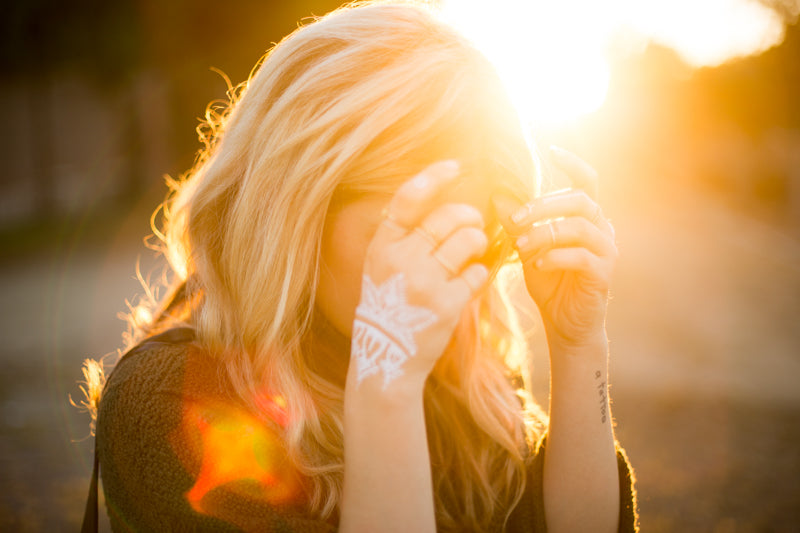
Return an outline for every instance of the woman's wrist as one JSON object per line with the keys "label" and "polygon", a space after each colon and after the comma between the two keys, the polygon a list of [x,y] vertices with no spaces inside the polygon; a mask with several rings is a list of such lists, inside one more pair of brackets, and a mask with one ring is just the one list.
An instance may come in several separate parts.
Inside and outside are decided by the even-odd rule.
{"label": "woman's wrist", "polygon": [[563,357],[595,359],[599,357],[606,360],[608,352],[608,342],[605,327],[602,326],[597,328],[578,339],[569,339],[564,337],[553,324],[549,324],[545,323],[544,327],[552,360]]}
{"label": "woman's wrist", "polygon": [[396,377],[386,385],[381,376],[368,376],[359,382],[357,372],[350,368],[345,387],[344,412],[344,449],[345,465],[340,531],[435,531],[435,517],[430,460],[428,449],[423,399],[424,379],[416,379],[407,373]]}
{"label": "woman's wrist", "polygon": [[404,375],[394,380],[386,386],[380,378],[367,378],[359,381],[355,372],[351,369],[348,373],[345,386],[345,415],[349,409],[357,409],[362,412],[366,410],[385,412],[400,409],[406,409],[421,403],[423,396],[425,381],[425,377],[413,375]]}
{"label": "woman's wrist", "polygon": [[[564,394],[571,395],[577,390],[593,390],[597,393],[604,392],[607,381],[608,359],[608,343],[603,331],[603,335],[597,335],[592,340],[578,344],[566,343],[554,343],[550,344],[551,395],[560,396]],[[602,390],[594,388],[601,384],[603,385]]]}

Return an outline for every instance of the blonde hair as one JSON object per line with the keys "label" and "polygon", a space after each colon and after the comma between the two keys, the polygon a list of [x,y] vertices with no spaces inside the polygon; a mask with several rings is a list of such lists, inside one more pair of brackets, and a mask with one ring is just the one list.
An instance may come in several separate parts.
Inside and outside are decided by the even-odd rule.
{"label": "blonde hair", "polygon": [[[163,248],[176,278],[172,293],[160,301],[156,317],[135,321],[145,314],[134,311],[129,343],[180,322],[194,326],[200,345],[222,360],[237,394],[258,414],[263,391],[281,391],[291,423],[282,432],[288,456],[307,480],[310,512],[325,519],[338,512],[343,470],[342,427],[343,382],[315,365],[314,339],[321,334],[314,308],[320,265],[320,244],[327,217],[338,206],[361,194],[388,193],[434,160],[458,158],[470,179],[526,197],[533,193],[537,174],[534,157],[492,66],[469,42],[423,7],[408,4],[360,3],[344,7],[295,31],[267,53],[246,82],[230,92],[230,105],[222,110],[210,107],[204,132],[205,149],[185,178],[172,183],[173,193],[164,206]],[[526,451],[538,436],[543,418],[524,387],[512,385],[512,376],[525,376],[526,346],[504,285],[503,266],[514,262],[511,246],[495,223],[492,250],[485,259],[495,277],[495,282],[470,304],[452,342],[427,381],[425,399],[438,524],[443,529],[485,530],[498,513],[505,519],[524,491]]]}

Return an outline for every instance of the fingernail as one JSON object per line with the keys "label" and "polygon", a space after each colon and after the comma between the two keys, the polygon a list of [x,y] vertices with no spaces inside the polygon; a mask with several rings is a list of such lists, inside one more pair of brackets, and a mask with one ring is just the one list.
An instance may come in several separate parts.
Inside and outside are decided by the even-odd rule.
{"label": "fingernail", "polygon": [[441,169],[441,175],[445,178],[453,178],[457,176],[460,170],[460,163],[454,159],[446,160],[440,163]]}
{"label": "fingernail", "polygon": [[512,221],[516,224],[521,224],[525,219],[528,215],[530,211],[527,204],[518,209],[515,213],[513,213],[511,217]]}
{"label": "fingernail", "polygon": [[527,235],[521,235],[516,241],[517,248],[521,251],[526,251],[528,247],[530,244],[530,240]]}
{"label": "fingernail", "polygon": [[426,175],[420,174],[413,179],[412,183],[415,188],[422,189],[428,186],[429,180]]}

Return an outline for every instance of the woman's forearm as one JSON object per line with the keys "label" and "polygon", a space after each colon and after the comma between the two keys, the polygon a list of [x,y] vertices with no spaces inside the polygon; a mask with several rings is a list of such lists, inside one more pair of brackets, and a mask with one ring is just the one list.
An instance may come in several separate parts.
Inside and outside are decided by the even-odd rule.
{"label": "woman's forearm", "polygon": [[379,380],[367,380],[359,385],[349,376],[345,394],[344,437],[345,459],[344,486],[341,513],[340,532],[435,532],[435,521],[432,481],[423,405],[423,382],[401,383],[395,380],[388,391],[382,391]]}
{"label": "woman's forearm", "polygon": [[545,516],[549,531],[555,533],[576,531],[611,532],[617,530],[619,518],[619,483],[612,423],[609,410],[607,378],[607,342],[604,336],[590,345],[579,348],[561,346],[551,342],[551,379],[550,422],[544,462],[544,494]]}

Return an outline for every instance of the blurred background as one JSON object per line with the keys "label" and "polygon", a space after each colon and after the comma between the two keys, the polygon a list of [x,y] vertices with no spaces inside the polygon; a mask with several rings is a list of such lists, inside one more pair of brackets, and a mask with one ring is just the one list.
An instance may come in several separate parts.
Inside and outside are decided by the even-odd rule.
{"label": "blurred background", "polygon": [[[637,471],[643,531],[769,532],[800,531],[800,115],[800,0],[634,0],[541,2],[452,0],[444,4],[444,15],[466,32],[496,62],[541,147],[556,143],[583,156],[601,172],[603,208],[615,224],[621,253],[607,324],[612,344],[612,395],[618,435]],[[208,102],[225,97],[226,83],[211,67],[226,73],[235,84],[245,79],[256,60],[308,15],[330,12],[339,2],[242,0],[222,4],[208,0],[85,0],[68,4],[47,0],[31,0],[5,5],[0,22],[0,93],[6,125],[0,129],[0,337],[0,529],[7,531],[77,530],[92,470],[89,419],[68,401],[80,398],[80,361],[119,349],[124,323],[116,317],[141,290],[134,267],[158,276],[160,261],[143,244],[152,211],[165,195],[164,175],[176,177],[190,167],[199,145],[194,129]],[[536,385],[540,401],[547,402],[547,362],[537,350]]]}

